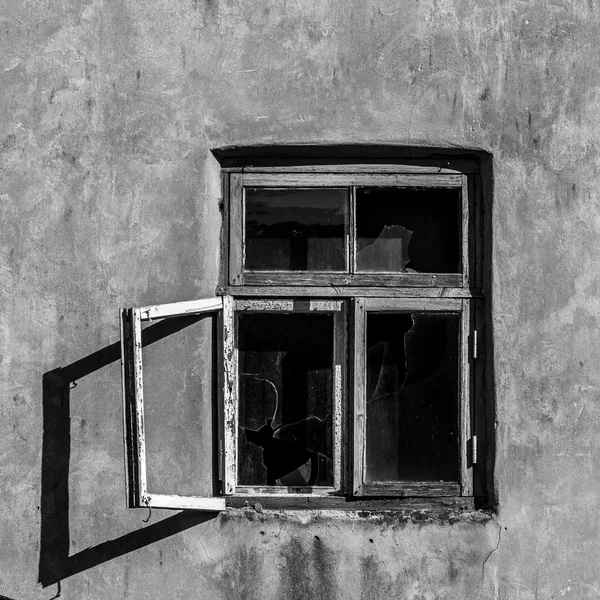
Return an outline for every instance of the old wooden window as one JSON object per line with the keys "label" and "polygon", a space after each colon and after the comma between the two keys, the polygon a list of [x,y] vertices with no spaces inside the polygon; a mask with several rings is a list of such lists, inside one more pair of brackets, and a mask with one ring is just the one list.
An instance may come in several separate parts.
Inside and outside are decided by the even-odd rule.
{"label": "old wooden window", "polygon": [[[212,509],[253,499],[341,506],[350,503],[401,503],[418,497],[471,506],[475,497],[484,495],[482,443],[484,412],[481,354],[477,341],[483,333],[477,164],[436,162],[415,164],[405,161],[401,164],[291,165],[224,169],[224,218],[223,281],[218,290],[219,297],[171,308],[131,309],[123,315],[134,324],[124,327],[124,377],[131,486],[137,494],[131,505],[153,505],[157,501],[144,486],[142,364],[135,351],[137,320],[205,310],[218,311],[221,325],[219,462],[220,486],[213,499],[182,499],[179,506]],[[173,496],[159,499],[162,505],[178,505]]]}
{"label": "old wooden window", "polygon": [[[151,489],[151,483],[164,489],[165,483],[151,479],[148,467],[145,391],[150,391],[144,385],[145,376],[143,354],[144,349],[157,338],[168,334],[172,335],[179,326],[171,327],[156,336],[150,328],[143,330],[143,323],[167,324],[197,315],[214,314],[222,315],[223,300],[219,297],[180,303],[124,309],[120,311],[124,420],[124,428],[126,463],[127,505],[132,508],[144,507],[205,510],[212,511],[225,509],[225,500],[212,493],[207,497],[185,493],[178,490]],[[175,410],[171,394],[159,400],[167,412]],[[195,481],[185,481],[184,486],[189,489],[194,487]],[[223,386],[220,380],[218,387],[222,391]],[[166,486],[175,485],[171,480]],[[193,444],[193,438],[187,444]],[[194,479],[188,475],[187,479]]]}

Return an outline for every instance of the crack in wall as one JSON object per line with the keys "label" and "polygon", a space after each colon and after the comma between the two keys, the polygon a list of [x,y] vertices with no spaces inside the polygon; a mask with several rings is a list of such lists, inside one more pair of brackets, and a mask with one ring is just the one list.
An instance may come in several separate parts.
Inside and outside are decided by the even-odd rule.
{"label": "crack in wall", "polygon": [[[467,600],[472,593],[483,586],[485,579],[485,567],[488,561],[492,555],[498,550],[500,545],[503,527],[495,521],[498,526],[498,537],[497,542],[495,547],[491,549],[487,556],[484,560],[482,564],[481,577],[480,581],[469,591],[465,597],[465,600]],[[504,527],[505,531],[508,528]],[[478,598],[481,596],[479,594]]]}

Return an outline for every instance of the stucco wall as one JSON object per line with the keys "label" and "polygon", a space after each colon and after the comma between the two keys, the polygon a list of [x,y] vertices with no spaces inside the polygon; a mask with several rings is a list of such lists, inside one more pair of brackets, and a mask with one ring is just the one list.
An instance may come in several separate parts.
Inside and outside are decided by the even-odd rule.
{"label": "stucco wall", "polygon": [[[600,339],[596,330],[600,305],[600,214],[596,181],[600,127],[599,62],[600,6],[590,0],[403,0],[318,1],[156,0],[5,2],[0,13],[0,340],[2,401],[0,405],[0,594],[14,600],[52,598],[60,581],[62,598],[410,598],[592,599],[600,597],[599,425]],[[432,145],[485,149],[493,155],[491,300],[496,396],[496,467],[497,513],[380,515],[232,511],[215,518],[154,511],[146,524],[147,511],[125,509],[117,308],[213,295],[218,278],[220,168],[209,149],[233,145],[307,143]],[[78,383],[65,395],[59,368]],[[197,385],[211,385],[208,368],[196,375]]]}

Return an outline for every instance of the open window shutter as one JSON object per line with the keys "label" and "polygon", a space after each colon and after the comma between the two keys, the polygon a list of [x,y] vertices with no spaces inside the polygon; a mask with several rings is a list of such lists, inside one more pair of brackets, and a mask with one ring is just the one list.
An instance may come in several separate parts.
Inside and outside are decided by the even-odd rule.
{"label": "open window shutter", "polygon": [[[121,333],[125,455],[127,490],[127,506],[131,508],[144,507],[175,509],[187,509],[207,511],[218,511],[226,509],[224,498],[191,496],[171,494],[155,494],[148,490],[146,467],[146,450],[144,420],[144,405],[142,343],[142,322],[175,317],[198,315],[204,313],[215,313],[223,309],[223,298],[210,298],[193,301],[120,310]],[[219,357],[217,362],[221,362],[223,358]],[[222,364],[217,367],[222,370]]]}

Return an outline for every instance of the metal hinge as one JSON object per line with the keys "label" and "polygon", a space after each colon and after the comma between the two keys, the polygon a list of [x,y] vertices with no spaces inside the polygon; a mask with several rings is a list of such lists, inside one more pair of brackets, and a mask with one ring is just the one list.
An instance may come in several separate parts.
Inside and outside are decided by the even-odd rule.
{"label": "metal hinge", "polygon": [[472,357],[474,360],[478,358],[478,331],[474,330],[472,334]]}
{"label": "metal hinge", "polygon": [[223,444],[223,440],[219,438],[219,450],[218,471],[218,477],[221,482],[222,482],[223,478],[223,467],[224,459]]}
{"label": "metal hinge", "polygon": [[477,436],[473,435],[471,439],[471,451],[472,455],[471,457],[471,461],[473,465],[477,464]]}

